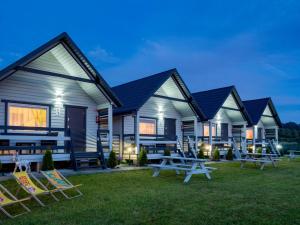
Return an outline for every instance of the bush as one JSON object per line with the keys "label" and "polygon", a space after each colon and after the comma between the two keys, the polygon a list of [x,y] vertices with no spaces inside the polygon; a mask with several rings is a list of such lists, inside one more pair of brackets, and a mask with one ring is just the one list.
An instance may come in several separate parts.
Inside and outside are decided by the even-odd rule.
{"label": "bush", "polygon": [[52,156],[52,152],[49,150],[47,150],[44,155],[43,157],[42,168],[43,171],[52,170],[54,169],[54,164]]}
{"label": "bush", "polygon": [[215,147],[213,153],[213,160],[215,161],[219,161],[220,159],[220,153],[217,147]]}
{"label": "bush", "polygon": [[169,148],[165,148],[167,149],[164,149],[164,154],[162,155],[167,156],[171,156],[171,152]]}
{"label": "bush", "polygon": [[148,160],[147,157],[147,153],[145,149],[142,149],[140,152],[138,159],[138,162],[139,166],[144,166],[146,165]]}
{"label": "bush", "polygon": [[227,153],[226,158],[228,160],[233,160],[233,153],[232,148],[229,148]]}
{"label": "bush", "polygon": [[204,159],[205,158],[204,153],[205,152],[201,149],[200,149],[197,155],[198,158],[200,159]]}
{"label": "bush", "polygon": [[267,146],[266,149],[266,154],[271,154],[271,150],[270,146]]}
{"label": "bush", "polygon": [[117,166],[118,162],[116,155],[117,154],[113,151],[111,151],[109,155],[108,162],[107,161],[107,166],[110,168],[115,168]]}
{"label": "bush", "polygon": [[259,146],[256,150],[257,153],[262,154],[262,148],[260,147]]}
{"label": "bush", "polygon": [[199,150],[197,156],[199,159],[204,159],[205,158],[204,154],[205,150],[205,145],[206,144],[202,143],[199,148]]}

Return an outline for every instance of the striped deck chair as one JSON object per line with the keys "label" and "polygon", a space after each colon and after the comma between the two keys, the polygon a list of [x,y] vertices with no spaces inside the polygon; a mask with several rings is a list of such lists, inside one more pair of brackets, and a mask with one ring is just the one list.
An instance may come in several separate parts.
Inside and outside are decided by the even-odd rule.
{"label": "striped deck chair", "polygon": [[[30,212],[30,209],[23,204],[23,201],[30,200],[30,198],[26,198],[18,200],[15,196],[10,193],[5,187],[0,184],[0,208],[3,213],[10,218],[14,218],[24,214]],[[17,204],[21,205],[24,210],[22,213],[17,214],[13,215],[3,208],[10,205],[14,205],[12,204]]]}
{"label": "striped deck chair", "polygon": [[[45,171],[41,171],[41,172],[49,182],[47,186],[50,184],[60,192],[65,198],[70,199],[81,196],[83,195],[78,188],[82,184],[74,185],[69,181],[58,171],[54,169],[54,170]],[[74,196],[69,196],[64,192],[67,190],[71,190],[69,189],[74,189],[78,194]]]}
{"label": "striped deck chair", "polygon": [[[25,171],[21,171],[19,172],[13,172],[13,176],[14,176],[17,182],[20,186],[19,190],[18,191],[22,188],[24,191],[31,195],[31,197],[35,199],[41,206],[45,206],[45,204],[41,202],[41,200],[37,196],[49,194],[57,201],[59,201],[55,196],[53,193],[58,191],[57,189],[51,190],[51,191],[47,189],[47,187],[41,182],[31,173],[28,173]],[[39,187],[32,181],[31,176],[39,185],[41,187]],[[29,178],[29,174],[30,174],[30,177]]]}

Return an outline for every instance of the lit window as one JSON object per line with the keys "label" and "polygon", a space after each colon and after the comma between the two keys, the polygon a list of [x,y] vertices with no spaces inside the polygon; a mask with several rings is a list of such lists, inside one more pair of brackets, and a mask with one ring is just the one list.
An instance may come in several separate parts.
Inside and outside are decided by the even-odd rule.
{"label": "lit window", "polygon": [[[209,125],[205,124],[204,126],[203,124],[203,136],[207,137],[208,135],[209,137]],[[216,136],[216,124],[212,124],[212,136]]]}
{"label": "lit window", "polygon": [[154,119],[140,119],[139,130],[140,134],[149,135],[155,135],[156,133],[156,120]]}
{"label": "lit window", "polygon": [[47,121],[48,107],[29,106],[21,105],[9,105],[8,108],[8,126],[12,126],[33,127],[47,127]]}
{"label": "lit window", "polygon": [[253,129],[247,129],[246,132],[246,139],[253,139]]}

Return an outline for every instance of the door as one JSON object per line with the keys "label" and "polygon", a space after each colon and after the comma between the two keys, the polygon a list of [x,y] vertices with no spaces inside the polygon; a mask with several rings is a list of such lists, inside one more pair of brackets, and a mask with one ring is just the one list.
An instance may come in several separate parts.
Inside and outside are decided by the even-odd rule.
{"label": "door", "polygon": [[258,128],[257,131],[257,138],[258,142],[261,142],[262,140],[262,128]]}
{"label": "door", "polygon": [[71,106],[66,106],[66,116],[65,127],[70,131],[70,135],[72,146],[74,152],[85,152],[86,146],[86,109],[85,107]]}
{"label": "door", "polygon": [[226,123],[221,123],[221,141],[228,141],[228,124]]}
{"label": "door", "polygon": [[166,118],[164,120],[164,131],[165,137],[169,140],[176,140],[176,119]]}

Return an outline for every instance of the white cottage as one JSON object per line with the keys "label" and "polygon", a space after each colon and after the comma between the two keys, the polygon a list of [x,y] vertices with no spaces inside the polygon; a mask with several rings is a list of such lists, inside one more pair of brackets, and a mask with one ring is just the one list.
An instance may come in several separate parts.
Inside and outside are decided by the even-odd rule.
{"label": "white cottage", "polygon": [[67,34],[63,33],[53,39],[4,69],[0,71],[0,97],[1,101],[0,108],[0,159],[2,163],[12,163],[14,155],[18,154],[21,158],[40,163],[43,154],[46,149],[52,149],[55,162],[73,159],[75,166],[79,166],[80,159],[86,157],[85,153],[92,153],[84,160],[89,164],[90,158],[99,158],[100,150],[109,151],[112,147],[112,108],[121,104],[110,88],[100,75]]}
{"label": "white cottage", "polygon": [[244,105],[245,105],[246,109],[250,116],[252,121],[252,125],[247,128],[247,132],[246,136],[248,148],[252,148],[255,151],[257,147],[264,147],[270,145],[272,149],[278,145],[278,130],[282,125],[279,117],[271,98],[261,98],[263,99],[258,99],[243,101]]}
{"label": "white cottage", "polygon": [[222,155],[225,155],[228,148],[246,149],[246,144],[245,140],[246,134],[246,127],[251,124],[251,120],[241,100],[235,87],[234,86],[226,87],[193,93],[193,96],[195,100],[207,119],[207,121],[198,123],[198,144],[205,143],[208,145],[207,154],[210,155],[213,148],[218,147]]}
{"label": "white cottage", "polygon": [[173,69],[137,80],[114,87],[112,88],[124,105],[114,110],[113,122],[114,126],[113,129],[115,150],[120,154],[123,159],[135,159],[143,147],[148,153],[148,159],[154,159],[163,153],[164,149],[168,148],[171,152],[175,154],[178,148],[184,151],[185,139],[187,135],[197,136],[195,126],[200,119],[204,119],[203,115],[195,103],[190,92],[184,83],[176,69]]}

